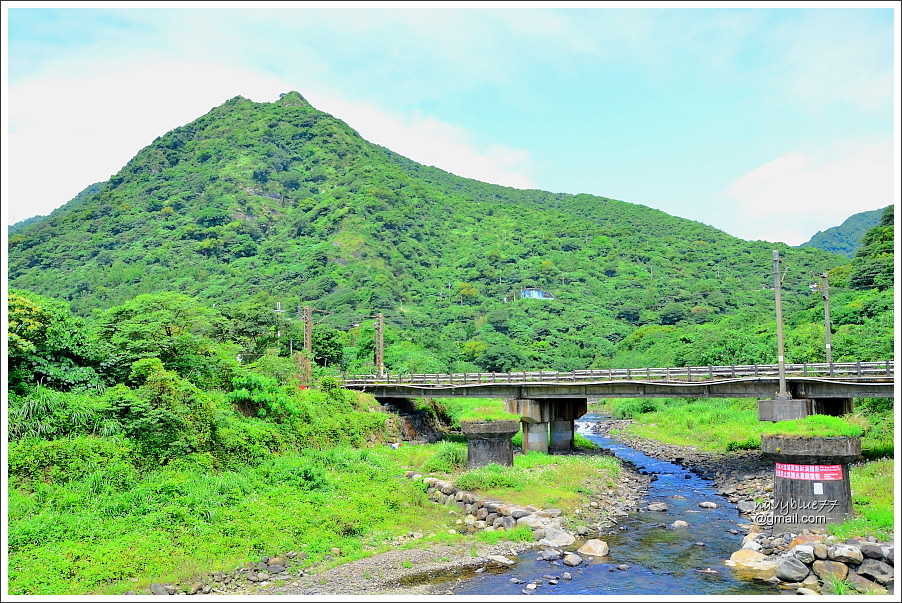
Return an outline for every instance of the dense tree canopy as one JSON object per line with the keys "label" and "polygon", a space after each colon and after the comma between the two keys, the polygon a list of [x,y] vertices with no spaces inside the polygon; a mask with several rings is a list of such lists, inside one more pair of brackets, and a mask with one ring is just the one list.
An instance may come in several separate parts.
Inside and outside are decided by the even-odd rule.
{"label": "dense tree canopy", "polygon": [[[414,162],[365,140],[342,122],[313,108],[295,91],[270,104],[237,97],[153,141],[109,181],[93,185],[50,216],[15,229],[10,238],[10,281],[14,288],[65,301],[78,317],[106,311],[95,323],[107,342],[103,359],[120,380],[139,358],[159,357],[165,367],[186,378],[193,370],[218,380],[206,367],[239,353],[246,363],[275,351],[287,358],[303,346],[302,306],[314,307],[313,360],[336,368],[366,370],[373,365],[373,317],[384,314],[387,336],[405,349],[387,352],[386,361],[403,369],[427,365],[431,370],[570,369],[621,365],[773,361],[775,354],[771,261],[774,248],[782,254],[784,314],[789,328],[803,328],[796,341],[811,340],[820,299],[811,286],[829,269],[841,321],[844,304],[874,289],[887,294],[892,288],[892,206],[877,229],[869,231],[854,259],[821,250],[737,239],[711,227],[638,205],[601,197],[514,189],[462,178]],[[862,326],[875,300],[870,299],[844,327]],[[520,292],[531,287],[549,291],[555,299],[523,298]]]}

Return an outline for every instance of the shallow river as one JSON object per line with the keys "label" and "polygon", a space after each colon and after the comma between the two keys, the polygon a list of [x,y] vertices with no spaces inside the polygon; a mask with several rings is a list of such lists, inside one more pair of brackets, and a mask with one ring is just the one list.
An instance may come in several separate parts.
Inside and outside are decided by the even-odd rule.
{"label": "shallow river", "polygon": [[[741,546],[745,532],[738,526],[745,523],[735,506],[716,494],[712,483],[679,466],[651,458],[616,441],[589,432],[592,422],[606,420],[603,416],[589,414],[577,423],[579,433],[602,447],[610,449],[620,458],[629,460],[659,478],[651,483],[644,503],[665,502],[668,508],[666,512],[639,511],[622,518],[609,534],[599,537],[610,545],[610,554],[602,561],[585,562],[574,568],[537,559],[537,549],[521,554],[516,565],[503,571],[482,574],[453,585],[453,595],[523,595],[526,584],[532,582],[542,583],[532,593],[536,596],[567,595],[781,595],[778,586],[738,578],[724,562]],[[572,580],[559,580],[556,585],[549,584],[547,579],[561,576],[565,571],[571,574]],[[675,528],[670,525],[679,518],[689,523],[689,527]],[[716,502],[718,509],[699,508],[702,501]],[[522,584],[511,583],[511,579],[523,580]],[[617,569],[627,564],[629,569]]]}

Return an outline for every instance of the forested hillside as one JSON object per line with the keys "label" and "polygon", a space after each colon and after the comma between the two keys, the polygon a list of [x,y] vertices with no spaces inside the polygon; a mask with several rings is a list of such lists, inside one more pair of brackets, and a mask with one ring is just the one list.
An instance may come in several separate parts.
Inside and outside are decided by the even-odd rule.
{"label": "forested hillside", "polygon": [[853,258],[861,246],[863,236],[872,228],[878,224],[886,208],[857,213],[849,217],[841,224],[816,233],[810,240],[800,245],[800,247],[814,247]]}
{"label": "forested hillside", "polygon": [[[157,138],[105,184],[93,185],[47,218],[25,226],[9,238],[9,286],[62,300],[79,316],[137,304],[138,296],[178,293],[223,318],[228,338],[249,360],[275,347],[287,356],[302,341],[301,307],[312,306],[318,363],[349,370],[366,370],[372,363],[372,322],[376,312],[385,314],[388,368],[421,372],[531,368],[562,370],[610,366],[771,362],[775,360],[772,249],[782,253],[784,315],[800,345],[787,347],[789,360],[816,360],[821,299],[812,288],[821,273],[849,263],[845,257],[816,249],[737,239],[711,227],[638,205],[601,197],[513,189],[462,178],[418,164],[368,142],[342,122],[313,108],[295,91],[272,103],[255,103],[237,96],[193,122]],[[834,309],[834,313],[852,329],[876,318],[874,311]],[[864,351],[838,337],[835,358],[858,358]],[[891,338],[877,337],[867,355],[882,359],[891,352]],[[523,299],[520,291],[535,287],[551,293],[555,299]],[[890,307],[891,296],[877,295],[882,311]],[[669,341],[666,351],[655,342]]]}
{"label": "forested hillside", "polygon": [[[420,484],[397,477],[418,456],[425,470],[445,473],[467,461],[463,447],[385,447],[402,436],[398,419],[369,395],[341,389],[336,373],[373,371],[376,313],[385,315],[385,366],[391,373],[768,363],[776,362],[773,250],[779,251],[788,362],[824,361],[823,272],[829,275],[833,361],[893,359],[894,207],[889,206],[852,259],[817,249],[739,240],[713,228],[639,205],[594,196],[525,191],[481,183],[422,166],[366,141],[340,121],[314,109],[296,92],[262,105],[239,97],[155,140],[107,182],[91,185],[52,215],[17,226],[9,237],[8,350],[8,574],[12,595],[119,594],[159,581],[183,579],[293,550],[303,563],[340,562],[404,543],[411,533],[431,531],[430,541],[458,536],[444,506],[431,504]],[[311,307],[312,379],[306,381],[299,308]],[[422,411],[449,417],[441,401],[433,401]],[[881,415],[881,434],[892,434],[893,425]],[[531,288],[550,295],[521,298]]]}

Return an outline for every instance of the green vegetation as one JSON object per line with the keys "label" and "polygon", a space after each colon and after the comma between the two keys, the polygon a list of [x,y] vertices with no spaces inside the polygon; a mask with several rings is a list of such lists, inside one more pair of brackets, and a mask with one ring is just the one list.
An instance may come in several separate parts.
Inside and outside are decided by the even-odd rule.
{"label": "green vegetation", "polygon": [[[93,185],[50,215],[10,228],[7,338],[9,577],[10,594],[115,594],[300,548],[317,564],[337,545],[343,552],[334,564],[377,552],[411,529],[428,534],[427,542],[449,538],[447,518],[414,483],[397,479],[404,469],[435,471],[524,504],[566,506],[579,498],[587,478],[599,489],[610,487],[616,464],[602,457],[518,456],[516,467],[467,472],[461,440],[389,450],[401,427],[372,397],[339,388],[339,373],[374,373],[377,314],[384,314],[384,366],[390,374],[724,365],[775,362],[776,349],[771,266],[774,248],[784,263],[783,302],[787,362],[824,362],[823,305],[812,275],[829,272],[833,355],[836,362],[893,359],[893,205],[887,208],[851,259],[817,249],[739,240],[716,229],[645,207],[602,197],[514,189],[469,180],[415,163],[367,141],[293,91],[272,104],[237,97],[155,140],[107,181]],[[761,432],[750,401],[624,401],[614,414],[639,420],[636,430],[651,437],[718,450],[752,449]],[[868,459],[893,455],[892,403],[876,400],[863,402],[850,422],[860,427]],[[508,418],[498,401],[436,400],[416,403],[454,429],[464,420]],[[855,508],[870,504],[868,529],[885,519],[882,489],[892,482],[873,473],[860,477]],[[551,291],[554,300],[523,299],[520,290],[533,287]],[[312,313],[310,351],[305,350],[304,307]],[[577,435],[575,445],[591,450],[593,444]]]}
{"label": "green vegetation", "polygon": [[634,419],[638,422],[630,427],[630,431],[640,436],[684,446],[691,446],[703,451],[716,452],[749,449],[760,449],[760,435],[765,425],[758,420],[756,400],[742,399],[670,399],[648,400],[627,399],[608,402],[613,417]]}
{"label": "green vegetation", "polygon": [[761,449],[761,434],[816,435],[827,437],[861,437],[863,455],[870,460],[893,455],[894,418],[891,399],[858,399],[855,413],[841,417],[814,415],[798,421],[762,422],[758,420],[757,400],[751,399],[625,399],[608,401],[605,408],[613,417],[634,419],[638,422],[628,428],[631,432],[644,437],[713,452]]}
{"label": "green vegetation", "polygon": [[[757,420],[757,405],[755,400],[658,400],[654,410],[632,414],[633,423],[626,428],[629,433],[663,442],[684,446],[693,446],[702,451],[721,452],[740,450],[760,450],[762,433],[777,433],[803,436],[816,435],[827,437],[861,437],[863,457],[868,461],[851,467],[850,472],[854,518],[842,524],[828,526],[832,533],[842,538],[871,535],[890,540],[894,531],[894,443],[891,436],[894,432],[893,404],[891,399],[856,399],[856,413],[842,417],[813,415],[797,421],[763,422]],[[613,415],[625,400],[610,402],[607,409]],[[636,406],[632,404],[624,404],[627,408]]]}
{"label": "green vegetation", "polygon": [[[302,307],[314,308],[313,361],[325,372],[373,372],[375,313],[385,316],[385,366],[390,373],[498,372],[532,369],[567,371],[574,369],[774,363],[776,350],[771,267],[773,249],[780,251],[784,268],[783,297],[788,363],[824,360],[822,300],[810,287],[818,274],[829,271],[834,321],[834,360],[883,360],[892,357],[892,228],[884,215],[879,236],[869,232],[854,259],[817,249],[737,239],[708,226],[638,205],[601,197],[514,189],[465,179],[416,163],[364,140],[344,123],[310,106],[296,91],[270,104],[237,97],[153,141],[108,181],[91,186],[51,215],[9,231],[9,286],[62,301],[81,319],[103,310],[111,344],[103,353],[117,355],[118,371],[130,370],[129,329],[140,328],[140,313],[158,308],[161,295],[180,296],[193,313],[190,348],[180,349],[180,334],[170,333],[157,342],[179,355],[208,354],[205,341],[229,342],[247,363],[272,352],[287,358],[303,344]],[[555,293],[555,300],[521,299],[520,291],[531,286]],[[117,332],[117,318],[128,321]]]}
{"label": "green vegetation", "polygon": [[801,419],[766,423],[761,435],[781,435],[789,437],[828,437],[845,438],[860,437],[863,432],[861,426],[850,422],[842,417],[822,415],[811,415]]}
{"label": "green vegetation", "polygon": [[123,449],[113,463],[90,462],[105,451],[75,440],[57,453],[73,460],[64,471],[45,473],[52,465],[43,466],[37,479],[16,469],[9,499],[9,586],[11,595],[120,594],[132,588],[147,588],[152,581],[186,580],[194,574],[218,570],[229,571],[261,556],[295,549],[309,554],[308,564],[322,562],[334,546],[343,553],[337,564],[388,549],[392,538],[406,528],[446,534],[447,516],[412,481],[398,480],[398,468],[385,451],[336,448],[325,451],[305,451],[293,456],[277,456],[237,471],[213,471],[199,459],[189,459],[172,467],[140,470]]}
{"label": "green vegetation", "polygon": [[831,532],[840,538],[847,538],[863,534],[876,536],[884,540],[892,540],[895,530],[895,518],[894,507],[895,503],[894,482],[895,466],[892,458],[886,458],[851,467],[850,474],[853,508],[856,517],[840,525],[831,527]]}
{"label": "green vegetation", "polygon": [[853,258],[861,246],[862,239],[867,232],[878,224],[886,208],[882,209],[860,212],[849,217],[840,225],[818,232],[807,242],[800,245],[800,247],[814,247]]}
{"label": "green vegetation", "polygon": [[607,456],[559,456],[533,452],[514,456],[514,467],[506,467],[493,464],[467,471],[455,479],[455,483],[459,488],[479,493],[517,504],[547,506],[566,508],[573,507],[587,492],[585,485],[588,480],[598,481],[608,485],[602,490],[607,490],[619,473],[620,465],[617,459]]}

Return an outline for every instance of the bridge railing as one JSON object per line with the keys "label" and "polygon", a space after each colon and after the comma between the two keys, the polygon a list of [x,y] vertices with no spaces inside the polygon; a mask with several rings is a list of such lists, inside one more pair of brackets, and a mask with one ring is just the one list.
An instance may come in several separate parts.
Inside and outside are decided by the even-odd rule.
{"label": "bridge railing", "polygon": [[[668,382],[693,382],[756,378],[771,378],[779,376],[779,365],[745,365],[577,370],[568,372],[544,371],[433,374],[387,373],[383,375],[341,375],[342,385],[346,387],[393,384],[425,387],[464,386],[483,384],[526,384],[591,382],[595,383],[628,380]],[[886,379],[894,378],[894,360],[877,362],[805,363],[784,364],[784,372],[787,377],[846,378],[859,379],[863,378]]]}

